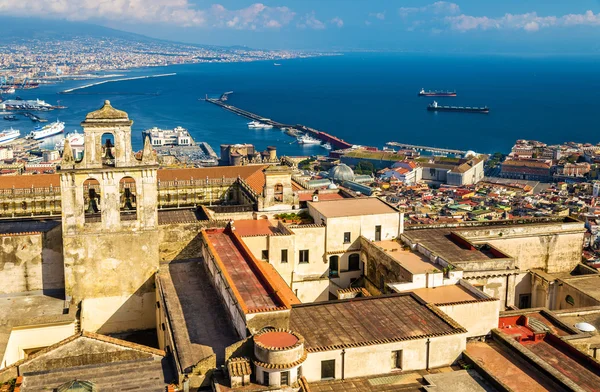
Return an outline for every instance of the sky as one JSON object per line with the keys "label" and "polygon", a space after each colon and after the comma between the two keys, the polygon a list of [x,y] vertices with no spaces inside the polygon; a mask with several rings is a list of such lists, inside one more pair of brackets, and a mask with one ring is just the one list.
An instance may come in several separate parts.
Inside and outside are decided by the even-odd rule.
{"label": "sky", "polygon": [[24,16],[33,21],[37,18],[88,22],[157,38],[186,42],[217,45],[243,45],[258,48],[282,49],[425,51],[523,53],[600,53],[600,0],[467,0],[445,1],[419,0],[219,0],[212,1],[200,0],[0,0],[0,16]]}

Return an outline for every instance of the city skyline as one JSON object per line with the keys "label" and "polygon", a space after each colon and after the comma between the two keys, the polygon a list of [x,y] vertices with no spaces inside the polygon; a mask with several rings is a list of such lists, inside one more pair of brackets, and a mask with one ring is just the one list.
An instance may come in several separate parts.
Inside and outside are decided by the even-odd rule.
{"label": "city skyline", "polygon": [[323,2],[311,1],[296,2],[236,0],[213,2],[198,0],[155,0],[140,2],[129,0],[115,0],[100,2],[65,0],[24,1],[4,0],[0,3],[0,14],[6,17],[24,17],[34,30],[39,19],[82,22],[104,26],[157,38],[189,43],[219,45],[244,45],[258,48],[279,49],[394,50],[421,51],[437,50],[463,52],[526,52],[533,53],[560,52],[595,53],[600,23],[600,6],[597,1],[585,0],[566,3],[550,3],[538,1],[506,1],[499,4],[483,4],[473,1],[441,1],[425,0],[396,2],[384,0],[348,4],[338,0]]}

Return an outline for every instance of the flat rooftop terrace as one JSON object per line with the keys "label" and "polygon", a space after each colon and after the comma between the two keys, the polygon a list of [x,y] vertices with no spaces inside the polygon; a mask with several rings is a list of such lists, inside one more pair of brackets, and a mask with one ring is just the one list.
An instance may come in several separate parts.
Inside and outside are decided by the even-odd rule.
{"label": "flat rooftop terrace", "polygon": [[43,295],[25,295],[5,294],[0,297],[0,360],[4,355],[12,327],[54,323],[65,321],[75,321],[75,313],[68,314],[68,306],[65,310],[65,302],[64,298],[59,298]]}
{"label": "flat rooftop terrace", "polygon": [[376,198],[349,198],[345,199],[313,202],[307,202],[308,205],[313,207],[319,213],[327,218],[349,217],[353,216],[372,215],[399,213],[397,211],[382,201]]}
{"label": "flat rooftop terrace", "polygon": [[161,266],[161,270],[157,276],[172,325],[174,337],[178,351],[179,359],[184,369],[192,367],[201,360],[215,353],[218,365],[224,363],[225,348],[239,339],[227,315],[227,312],[219,298],[219,294],[211,283],[211,278],[205,267],[200,260],[182,260]]}
{"label": "flat rooftop terrace", "polygon": [[560,279],[559,280],[585,294],[593,298],[600,298],[600,274],[592,274],[580,276],[568,277]]}
{"label": "flat rooftop terrace", "polygon": [[566,392],[566,390],[545,376],[530,364],[517,355],[501,345],[493,341],[488,342],[471,342],[467,343],[466,353],[470,356],[501,382],[516,392]]}
{"label": "flat rooftop terrace", "polygon": [[447,229],[432,229],[422,230],[406,231],[402,234],[413,243],[419,243],[433,252],[439,254],[444,258],[451,262],[472,262],[492,260],[499,257],[491,252],[480,250],[473,245],[469,246],[468,243],[459,240],[451,234],[455,229]]}
{"label": "flat rooftop terrace", "polygon": [[428,303],[441,305],[444,304],[469,301],[475,301],[483,299],[482,297],[476,295],[460,285],[448,285],[446,286],[440,286],[432,288],[425,288],[410,290],[412,292]]}
{"label": "flat rooftop terrace", "polygon": [[386,254],[396,261],[403,267],[414,274],[422,274],[430,272],[434,269],[438,269],[439,266],[429,261],[418,253],[408,250],[404,250],[401,244],[393,240],[387,240],[383,241],[377,241],[373,243],[384,250]]}
{"label": "flat rooftop terrace", "polygon": [[270,235],[279,233],[276,223],[266,219],[252,220],[254,219],[247,219],[243,220],[237,220],[233,223],[237,234],[241,236],[249,236],[266,235]]}
{"label": "flat rooftop terrace", "polygon": [[242,254],[230,236],[230,235],[221,230],[212,230],[206,232],[208,239],[212,245],[243,300],[249,310],[255,310],[263,308],[271,308],[283,306],[270,291],[266,284],[258,277],[246,258]]}

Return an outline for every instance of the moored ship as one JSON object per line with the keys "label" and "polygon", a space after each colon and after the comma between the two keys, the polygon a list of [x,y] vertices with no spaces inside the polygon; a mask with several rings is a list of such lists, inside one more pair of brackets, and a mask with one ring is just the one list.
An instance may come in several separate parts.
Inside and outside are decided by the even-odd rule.
{"label": "moored ship", "polygon": [[69,140],[69,143],[72,149],[83,149],[85,142],[84,135],[75,131],[68,134],[62,139],[55,143],[55,149],[62,153],[64,149],[65,140]]}
{"label": "moored ship", "polygon": [[429,90],[430,91],[426,91],[422,88],[418,94],[418,96],[435,97],[456,97],[457,95],[456,91],[436,91],[438,90],[433,91]]}
{"label": "moored ship", "polygon": [[5,144],[9,142],[14,140],[20,136],[20,131],[12,128],[0,132],[0,145]]}
{"label": "moored ship", "polygon": [[321,144],[321,141],[306,134],[302,135],[297,137],[297,142],[300,144],[304,144],[308,145],[313,144]]}
{"label": "moored ship", "polygon": [[143,131],[144,139],[146,136],[150,138],[150,142],[153,147],[189,146],[194,146],[195,143],[188,130],[182,127],[178,126],[173,129],[160,129],[156,127]]}
{"label": "moored ship", "polygon": [[47,125],[37,127],[29,134],[28,138],[32,139],[37,140],[43,139],[63,132],[64,130],[64,122],[57,121]]}
{"label": "moored ship", "polygon": [[249,128],[258,129],[272,129],[273,127],[274,126],[269,124],[256,121],[252,121],[247,124]]}
{"label": "moored ship", "polygon": [[428,105],[427,110],[430,111],[436,111],[459,112],[483,113],[485,114],[489,113],[489,107],[467,107],[447,106],[443,106],[439,105],[435,100],[433,103]]}

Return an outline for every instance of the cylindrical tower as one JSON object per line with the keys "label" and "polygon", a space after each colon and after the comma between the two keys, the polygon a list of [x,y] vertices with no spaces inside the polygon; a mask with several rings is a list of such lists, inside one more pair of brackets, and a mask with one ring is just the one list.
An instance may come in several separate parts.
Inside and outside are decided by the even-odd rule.
{"label": "cylindrical tower", "polygon": [[301,335],[291,331],[282,329],[276,329],[274,330],[269,330],[254,335],[254,352],[255,358],[254,363],[256,367],[256,378],[258,383],[274,387],[279,387],[293,384],[301,377],[302,363],[306,360],[307,354],[304,348],[304,339]]}

